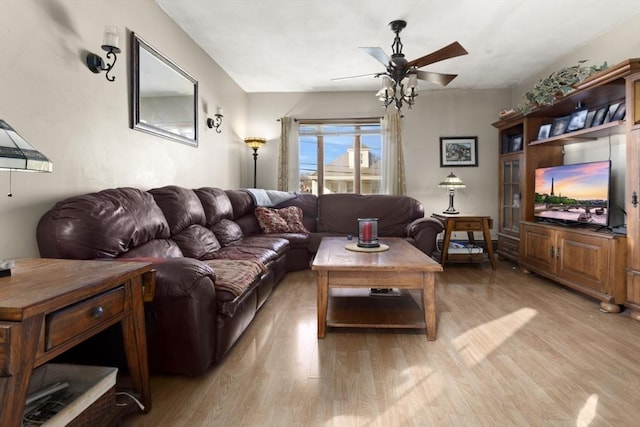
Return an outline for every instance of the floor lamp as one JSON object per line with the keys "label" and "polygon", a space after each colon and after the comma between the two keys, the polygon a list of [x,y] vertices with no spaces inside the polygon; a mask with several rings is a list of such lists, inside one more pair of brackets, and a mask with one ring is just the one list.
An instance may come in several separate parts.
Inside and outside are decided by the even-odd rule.
{"label": "floor lamp", "polygon": [[248,146],[253,150],[254,168],[254,177],[253,188],[257,188],[257,167],[258,149],[265,145],[267,141],[266,138],[256,137],[248,137],[244,139],[244,143]]}

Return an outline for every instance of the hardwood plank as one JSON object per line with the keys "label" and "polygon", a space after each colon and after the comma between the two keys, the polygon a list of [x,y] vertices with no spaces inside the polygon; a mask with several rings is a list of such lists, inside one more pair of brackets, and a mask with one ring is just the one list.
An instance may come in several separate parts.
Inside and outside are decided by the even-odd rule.
{"label": "hardwood plank", "polygon": [[598,301],[534,275],[524,274],[507,261],[499,261],[495,271],[487,264],[449,266],[436,276],[438,340],[428,342],[420,330],[400,329],[337,329],[317,340],[316,281],[314,271],[291,272],[278,287],[226,359],[199,378],[152,375],[153,410],[147,415],[135,415],[125,420],[124,426],[427,426],[633,426],[640,415],[640,322],[630,319],[628,312],[613,314],[599,312]]}

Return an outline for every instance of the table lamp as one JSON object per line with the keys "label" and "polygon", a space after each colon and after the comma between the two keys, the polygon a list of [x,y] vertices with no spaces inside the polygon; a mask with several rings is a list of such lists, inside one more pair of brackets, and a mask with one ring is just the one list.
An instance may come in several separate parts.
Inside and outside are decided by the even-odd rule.
{"label": "table lamp", "polygon": [[456,188],[465,188],[466,186],[461,179],[457,177],[454,173],[450,173],[443,181],[439,183],[439,187],[449,189],[449,206],[447,210],[443,211],[444,214],[458,214],[459,212],[454,207],[454,197]]}
{"label": "table lamp", "polygon": [[[8,123],[0,118],[0,170],[8,170],[10,174],[14,171],[41,172],[52,172],[52,162],[20,136]],[[0,259],[0,277],[11,275],[11,269],[13,266],[13,261]],[[12,197],[11,188],[11,178],[10,180],[10,187],[8,197]]]}

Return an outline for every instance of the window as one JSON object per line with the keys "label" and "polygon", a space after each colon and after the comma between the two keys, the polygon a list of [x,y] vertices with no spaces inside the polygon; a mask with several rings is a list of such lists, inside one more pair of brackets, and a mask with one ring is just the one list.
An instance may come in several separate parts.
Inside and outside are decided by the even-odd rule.
{"label": "window", "polygon": [[326,121],[311,122],[301,121],[299,125],[299,145],[300,191],[312,193],[318,195],[332,193],[347,193],[380,194],[380,186],[382,146],[381,127],[378,119],[346,123],[333,123]]}

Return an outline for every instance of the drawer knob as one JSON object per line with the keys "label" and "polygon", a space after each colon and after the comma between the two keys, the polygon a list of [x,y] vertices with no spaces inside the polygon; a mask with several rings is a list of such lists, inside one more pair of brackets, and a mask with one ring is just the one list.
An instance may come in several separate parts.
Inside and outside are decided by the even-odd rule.
{"label": "drawer knob", "polygon": [[104,308],[101,306],[99,306],[92,310],[92,317],[97,319],[103,316],[105,312]]}

